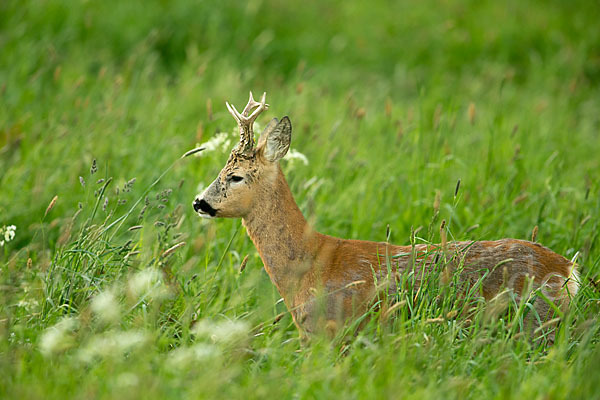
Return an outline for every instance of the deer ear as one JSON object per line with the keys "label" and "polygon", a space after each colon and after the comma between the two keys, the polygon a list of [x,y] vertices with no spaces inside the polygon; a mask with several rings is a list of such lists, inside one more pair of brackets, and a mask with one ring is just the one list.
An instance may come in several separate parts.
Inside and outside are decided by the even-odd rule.
{"label": "deer ear", "polygon": [[273,118],[265,127],[260,136],[257,143],[257,148],[259,148],[263,147],[266,141],[266,139],[269,134],[277,125],[279,121],[277,118]]}
{"label": "deer ear", "polygon": [[290,146],[292,129],[291,122],[287,116],[285,117],[275,125],[273,124],[275,120],[268,124],[260,138],[261,150],[264,158],[270,162],[275,162],[281,159],[287,152]]}

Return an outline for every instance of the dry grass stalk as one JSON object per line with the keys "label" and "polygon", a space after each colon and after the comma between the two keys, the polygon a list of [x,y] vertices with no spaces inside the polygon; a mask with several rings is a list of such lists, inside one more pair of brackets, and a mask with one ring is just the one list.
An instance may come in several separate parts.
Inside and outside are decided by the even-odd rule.
{"label": "dry grass stalk", "polygon": [[441,191],[436,189],[433,207],[434,211],[434,214],[436,214],[439,212],[441,200]]}
{"label": "dry grass stalk", "polygon": [[48,213],[52,210],[55,205],[57,201],[58,197],[56,194],[52,199],[47,208],[45,212],[44,217],[46,217]]}
{"label": "dry grass stalk", "polygon": [[468,107],[468,118],[471,125],[473,125],[475,121],[476,115],[476,108],[474,103],[472,102],[471,102]]}
{"label": "dry grass stalk", "polygon": [[531,242],[536,242],[537,237],[538,233],[538,226],[536,225],[533,229],[531,238]]}
{"label": "dry grass stalk", "polygon": [[392,114],[392,102],[390,98],[388,97],[385,102],[385,113],[386,117],[390,118]]}
{"label": "dry grass stalk", "polygon": [[394,303],[393,305],[386,310],[383,314],[383,318],[386,320],[398,309],[406,304],[406,300],[402,300],[402,301]]}
{"label": "dry grass stalk", "polygon": [[173,253],[178,249],[183,246],[185,246],[186,242],[181,242],[179,243],[178,243],[166,250],[165,250],[161,256],[161,257],[165,258],[167,257]]}
{"label": "dry grass stalk", "polygon": [[275,318],[272,324],[273,325],[277,324],[285,315],[287,313],[283,312],[281,313],[279,313]]}
{"label": "dry grass stalk", "polygon": [[189,156],[204,150],[206,148],[202,147],[197,147],[193,149],[188,151],[181,156],[181,158],[185,158]]}
{"label": "dry grass stalk", "polygon": [[426,320],[425,322],[428,324],[438,323],[442,323],[446,320],[442,317],[438,317],[436,318],[431,318]]}
{"label": "dry grass stalk", "polygon": [[207,117],[209,121],[212,121],[213,117],[213,111],[212,102],[211,98],[208,98],[206,102]]}
{"label": "dry grass stalk", "polygon": [[246,255],[243,259],[240,265],[239,271],[241,274],[244,270],[246,266],[249,256],[250,255]]}
{"label": "dry grass stalk", "polygon": [[444,256],[444,263],[446,264],[442,272],[441,279],[442,284],[446,285],[450,283],[452,274],[451,268],[449,263],[447,264],[449,256],[450,257],[448,249],[447,236],[445,228],[446,222],[445,220],[442,220],[440,228],[441,245]]}

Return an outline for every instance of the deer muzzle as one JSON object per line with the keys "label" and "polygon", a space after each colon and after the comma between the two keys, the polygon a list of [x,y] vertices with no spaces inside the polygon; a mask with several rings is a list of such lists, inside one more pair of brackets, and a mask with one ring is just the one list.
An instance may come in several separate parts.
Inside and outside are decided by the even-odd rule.
{"label": "deer muzzle", "polygon": [[216,216],[217,210],[213,208],[210,204],[203,199],[200,199],[196,198],[193,203],[193,208],[201,217],[208,218],[212,218]]}
{"label": "deer muzzle", "polygon": [[218,178],[208,186],[201,194],[197,195],[192,204],[194,211],[200,216],[204,218],[213,218],[217,216],[218,210],[217,208],[213,207],[216,197],[217,199],[220,191],[220,186]]}

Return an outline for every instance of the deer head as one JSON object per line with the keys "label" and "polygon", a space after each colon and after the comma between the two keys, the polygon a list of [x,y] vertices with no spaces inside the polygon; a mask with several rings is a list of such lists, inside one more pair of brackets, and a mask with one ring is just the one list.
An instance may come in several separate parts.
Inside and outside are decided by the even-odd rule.
{"label": "deer head", "polygon": [[249,102],[240,114],[232,104],[226,103],[227,108],[238,124],[240,136],[240,141],[233,149],[226,164],[217,177],[204,192],[197,196],[193,203],[194,210],[202,217],[208,218],[223,217],[245,217],[253,207],[260,207],[261,198],[269,195],[269,188],[276,178],[278,170],[278,162],[287,152],[290,146],[292,129],[290,119],[286,116],[279,121],[275,118],[266,126],[255,146],[253,127],[255,119],[269,106],[265,103],[266,92],[259,102],[255,101],[251,92]]}

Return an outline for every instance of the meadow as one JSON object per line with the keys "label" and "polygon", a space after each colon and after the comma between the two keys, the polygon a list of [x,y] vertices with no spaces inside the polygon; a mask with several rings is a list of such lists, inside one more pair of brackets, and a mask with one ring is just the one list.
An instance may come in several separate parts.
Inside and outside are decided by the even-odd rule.
{"label": "meadow", "polygon": [[[325,2],[229,1],[132,1],[5,0],[0,3],[0,361],[0,398],[350,398],[537,398],[600,398],[600,320],[600,29],[600,5],[590,1],[335,1]],[[317,338],[304,345],[239,220],[201,220],[192,211],[193,198],[216,177],[236,139],[236,127],[224,104],[226,100],[242,108],[250,91],[266,93],[270,108],[257,124],[288,115],[294,127],[292,146],[296,154],[281,163],[298,205],[317,230],[337,237],[396,242],[439,242],[441,223],[450,240],[530,239],[535,234],[537,241],[579,264],[581,286],[569,312],[556,315],[556,341],[532,340],[520,330],[529,303],[510,304],[499,313],[476,297],[466,298],[432,280],[425,290],[401,293],[402,306],[391,315],[380,315],[350,340]],[[180,156],[203,142],[208,149],[191,157]]]}

